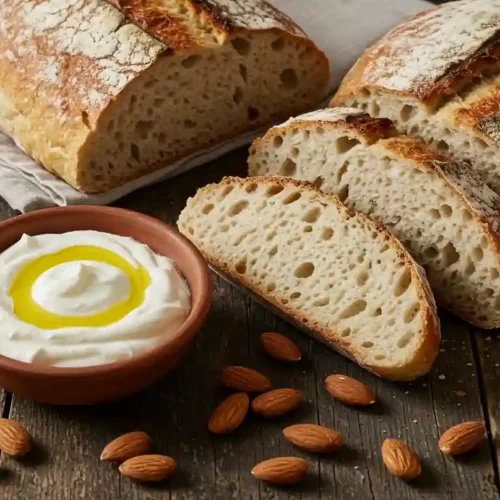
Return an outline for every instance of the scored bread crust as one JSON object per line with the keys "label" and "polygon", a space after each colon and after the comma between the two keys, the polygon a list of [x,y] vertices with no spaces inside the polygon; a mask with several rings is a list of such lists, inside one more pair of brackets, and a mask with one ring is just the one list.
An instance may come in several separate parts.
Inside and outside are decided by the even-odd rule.
{"label": "scored bread crust", "polygon": [[[242,285],[258,296],[274,310],[280,311],[282,315],[318,340],[351,359],[368,370],[382,377],[395,380],[412,380],[428,372],[437,354],[440,340],[440,326],[435,302],[423,270],[410,256],[399,241],[382,225],[361,214],[351,212],[336,196],[326,195],[310,183],[287,178],[269,177],[246,178],[226,177],[218,184],[211,184],[199,189],[196,195],[188,200],[186,207],[182,212],[178,221],[179,230],[196,245],[210,264],[233,281]],[[335,206],[345,219],[354,218],[373,228],[395,250],[398,257],[410,271],[412,279],[411,283],[417,287],[417,293],[423,318],[420,331],[419,341],[411,357],[401,366],[375,366],[364,361],[362,352],[349,345],[335,330],[326,328],[312,317],[308,317],[299,310],[281,303],[273,292],[269,292],[263,287],[259,287],[248,277],[237,272],[235,262],[228,262],[211,252],[204,242],[194,237],[189,230],[191,217],[195,217],[195,212],[190,210],[204,194],[216,191],[226,186],[248,186],[256,183],[271,186],[278,185],[284,187],[294,186],[303,191],[308,191],[323,204]]]}
{"label": "scored bread crust", "polygon": [[[426,146],[424,141],[398,134],[391,121],[384,118],[373,118],[368,114],[356,108],[339,107],[315,111],[290,119],[281,125],[273,127],[262,137],[255,140],[250,149],[249,166],[249,176],[262,176],[261,167],[255,158],[257,153],[271,147],[275,139],[285,133],[310,127],[320,127],[325,131],[332,130],[347,133],[358,140],[363,144],[391,154],[394,158],[411,162],[414,168],[432,173],[441,179],[450,191],[456,193],[472,216],[470,224],[474,223],[479,227],[489,243],[495,250],[496,268],[500,270],[500,196],[488,187],[478,173],[471,169],[467,163],[453,161]],[[481,321],[457,307],[447,307],[468,322],[484,328],[498,328],[500,324],[492,319]]]}
{"label": "scored bread crust", "polygon": [[[101,192],[165,165],[161,160],[143,166],[133,153],[129,156],[134,167],[120,175],[121,166],[113,166],[117,176],[111,180],[100,180],[98,175],[85,175],[93,143],[111,131],[108,127],[109,117],[125,92],[135,85],[140,86],[153,69],[172,59],[218,50],[227,46],[240,34],[274,33],[291,43],[295,43],[317,61],[318,89],[310,89],[309,106],[322,97],[329,80],[328,59],[288,17],[261,0],[174,0],[164,4],[147,0],[30,0],[0,0],[0,129],[13,138],[20,147],[48,170],[83,192]],[[273,121],[267,112],[250,123],[245,122],[203,145],[205,147]],[[282,110],[273,110],[277,117],[285,118],[294,109],[307,107],[302,103],[291,102]],[[184,151],[169,158],[170,163],[201,149],[187,145]],[[110,135],[109,142],[121,142]],[[169,100],[173,96],[158,96]],[[210,98],[217,101],[217,94]]]}

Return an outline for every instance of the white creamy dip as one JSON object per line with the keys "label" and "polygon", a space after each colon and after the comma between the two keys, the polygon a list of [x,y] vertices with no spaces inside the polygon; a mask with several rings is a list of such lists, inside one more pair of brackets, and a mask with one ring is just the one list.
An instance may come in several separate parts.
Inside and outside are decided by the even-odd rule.
{"label": "white creamy dip", "polygon": [[188,286],[172,261],[155,253],[147,246],[129,238],[93,231],[77,231],[63,234],[48,234],[30,237],[25,235],[15,244],[0,255],[0,354],[17,360],[51,366],[70,367],[97,365],[128,358],[153,347],[177,331],[189,314],[191,302]]}

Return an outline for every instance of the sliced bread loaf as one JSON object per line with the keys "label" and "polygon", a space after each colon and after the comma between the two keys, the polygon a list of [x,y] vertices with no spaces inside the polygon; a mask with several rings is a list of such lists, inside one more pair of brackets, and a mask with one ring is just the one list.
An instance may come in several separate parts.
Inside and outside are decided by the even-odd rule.
{"label": "sliced bread loaf", "polygon": [[192,240],[215,268],[252,291],[290,320],[321,341],[379,375],[396,380],[411,380],[428,371],[437,353],[439,341],[439,325],[434,302],[423,271],[412,259],[395,237],[381,226],[362,215],[352,213],[335,197],[326,195],[310,184],[283,178],[261,177],[252,179],[226,178],[221,183],[207,186],[189,200],[178,221],[179,230]]}
{"label": "sliced bread loaf", "polygon": [[398,135],[390,120],[373,118],[359,110],[348,108],[333,108],[300,116],[272,129],[252,146],[249,162],[250,175],[283,175],[316,183],[324,192],[335,194],[350,208],[366,214],[382,223],[401,240],[412,255],[426,270],[429,281],[438,302],[471,323],[484,328],[500,328],[500,241],[499,237],[500,215],[500,199],[467,164],[458,163],[429,150],[422,141]]}

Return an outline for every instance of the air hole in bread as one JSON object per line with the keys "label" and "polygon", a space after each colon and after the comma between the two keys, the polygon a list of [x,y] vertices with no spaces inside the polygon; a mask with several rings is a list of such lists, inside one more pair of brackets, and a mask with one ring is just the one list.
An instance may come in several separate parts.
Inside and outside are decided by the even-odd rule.
{"label": "air hole in bread", "polygon": [[288,205],[293,203],[297,201],[301,198],[301,193],[297,191],[294,191],[286,196],[286,197],[283,201],[283,205]]}
{"label": "air hole in bread", "polygon": [[188,225],[187,231],[188,229],[189,234],[194,235],[194,231],[195,232],[193,227],[189,226]]}
{"label": "air hole in bread", "polygon": [[313,185],[317,187],[319,189],[321,188],[324,182],[324,178],[322,176],[318,176],[313,182]]}
{"label": "air hole in bread", "polygon": [[372,102],[371,105],[370,110],[370,114],[374,117],[378,117],[380,114],[380,107],[376,102]]}
{"label": "air hole in bread", "polygon": [[256,183],[250,183],[245,187],[245,191],[248,193],[252,193],[256,191],[258,187],[258,184]]}
{"label": "air hole in bread", "polygon": [[249,106],[248,109],[248,118],[250,121],[254,121],[258,119],[260,115],[260,113],[258,109],[252,106]]}
{"label": "air hole in bread", "polygon": [[419,303],[415,303],[406,310],[404,316],[404,322],[407,324],[411,323],[417,316],[419,311],[420,311],[420,305]]}
{"label": "air hole in bread", "polygon": [[248,206],[249,202],[246,200],[240,200],[235,204],[231,206],[228,212],[229,217],[230,216],[235,216],[239,214]]}
{"label": "air hole in bread", "polygon": [[341,331],[341,335],[342,337],[346,337],[350,336],[351,332],[351,329],[349,328],[347,328]]}
{"label": "air hole in bread", "polygon": [[338,198],[339,198],[341,202],[345,202],[347,199],[349,195],[349,186],[350,185],[346,184],[339,190],[338,194]]}
{"label": "air hole in bread", "polygon": [[248,76],[247,73],[247,69],[245,65],[241,64],[239,66],[240,75],[242,79],[246,84]]}
{"label": "air hole in bread", "polygon": [[411,332],[407,332],[398,340],[397,345],[400,348],[405,348],[411,340],[413,336],[413,333]]}
{"label": "air hole in bread", "polygon": [[337,184],[341,184],[341,181],[343,177],[347,171],[347,169],[350,164],[350,162],[349,161],[345,161],[339,169],[337,175]]}
{"label": "air hole in bread", "polygon": [[290,296],[291,299],[296,299],[301,297],[301,293],[299,292],[293,292]]}
{"label": "air hole in bread", "polygon": [[278,246],[276,245],[270,249],[268,253],[269,257],[272,257],[278,253]]}
{"label": "air hole in bread", "polygon": [[464,221],[468,221],[472,220],[473,217],[470,211],[466,209],[463,209],[462,212],[462,218]]}
{"label": "air hole in bread", "polygon": [[196,127],[197,125],[194,121],[187,119],[185,120],[184,121],[184,127],[190,129],[192,129]]}
{"label": "air hole in bread", "polygon": [[382,314],[382,310],[380,307],[378,308],[374,311],[372,316],[377,317],[377,316],[381,316]]}
{"label": "air hole in bread", "polygon": [[131,156],[138,162],[140,162],[140,152],[139,148],[135,143],[131,143]]}
{"label": "air hole in bread", "polygon": [[324,128],[322,127],[317,127],[316,129],[316,133],[319,135],[323,135],[325,132]]}
{"label": "air hole in bread", "polygon": [[229,231],[230,226],[226,224],[224,224],[220,226],[220,231],[223,233],[225,233]]}
{"label": "air hole in bread", "polygon": [[283,142],[283,138],[280,136],[275,136],[273,140],[273,146],[276,148],[278,148],[282,146]]}
{"label": "air hole in bread", "polygon": [[377,361],[381,361],[385,359],[386,358],[385,355],[380,354],[376,354],[378,355],[375,355],[374,359]]}
{"label": "air hole in bread", "polygon": [[435,146],[440,152],[445,153],[449,151],[449,147],[448,143],[443,140],[440,140]]}
{"label": "air hole in bread", "polygon": [[297,158],[298,157],[300,152],[298,148],[297,147],[293,147],[291,151],[291,155],[293,158]]}
{"label": "air hole in bread", "polygon": [[488,297],[492,297],[494,294],[495,293],[493,289],[491,288],[487,288],[485,291],[485,295]]}
{"label": "air hole in bread", "polygon": [[445,217],[449,217],[452,215],[453,211],[450,205],[446,204],[442,204],[440,208],[440,210],[441,214]]}
{"label": "air hole in bread", "polygon": [[301,279],[310,277],[314,272],[315,268],[314,264],[310,262],[300,264],[294,271],[294,276]]}
{"label": "air hole in bread", "polygon": [[249,41],[248,40],[244,38],[239,37],[232,40],[231,41],[233,48],[237,51],[239,55],[244,56],[248,55],[249,54],[251,49],[251,45]]}
{"label": "air hole in bread", "polygon": [[312,224],[316,222],[319,218],[321,214],[321,211],[319,207],[313,207],[303,216],[302,220],[305,222],[311,223]]}
{"label": "air hole in bread", "polygon": [[356,279],[357,284],[358,286],[362,286],[365,285],[369,278],[369,274],[365,271],[363,271],[359,273]]}
{"label": "air hole in bread", "polygon": [[474,142],[476,146],[480,149],[486,149],[488,148],[488,144],[485,141],[478,138],[474,138]]}
{"label": "air hole in bread", "polygon": [[266,236],[266,241],[270,241],[276,237],[277,233],[274,231],[273,231]]}
{"label": "air hole in bread", "polygon": [[330,228],[323,228],[321,235],[321,239],[327,241],[331,239],[332,238],[334,233],[332,229]]}
{"label": "air hole in bread", "polygon": [[238,105],[242,103],[244,95],[243,91],[240,87],[236,87],[236,88],[233,95],[233,100],[237,106]]}
{"label": "air hole in bread", "polygon": [[234,187],[230,185],[226,186],[225,186],[222,191],[221,194],[222,197],[225,197],[233,191]]}
{"label": "air hole in bread", "polygon": [[207,204],[203,207],[202,212],[205,215],[207,215],[213,210],[214,206],[213,204]]}
{"label": "air hole in bread", "polygon": [[436,209],[430,209],[429,212],[430,215],[433,220],[437,220],[441,218],[441,213]]}
{"label": "air hole in bread", "polygon": [[137,133],[140,138],[144,140],[148,138],[150,132],[153,128],[154,126],[154,122],[152,121],[138,121],[136,124],[135,128]]}
{"label": "air hole in bread", "polygon": [[254,247],[251,251],[252,254],[254,254],[258,252],[263,248],[259,245],[259,246]]}
{"label": "air hole in bread", "polygon": [[321,298],[317,299],[313,302],[313,306],[316,307],[323,307],[329,304],[330,303],[330,299],[326,297]]}
{"label": "air hole in bread", "polygon": [[394,297],[398,297],[402,295],[407,291],[411,284],[412,278],[410,269],[405,269],[399,278],[395,286],[394,291]]}
{"label": "air hole in bread", "polygon": [[295,162],[291,159],[290,158],[286,158],[282,164],[279,171],[280,175],[282,175],[288,177],[293,177],[296,172],[297,166]]}
{"label": "air hole in bread", "polygon": [[281,52],[283,49],[285,44],[284,41],[283,37],[279,37],[271,43],[271,47],[273,51],[277,52]]}
{"label": "air hole in bread", "polygon": [[247,270],[246,257],[245,257],[238,262],[235,267],[236,272],[240,274],[245,274]]}
{"label": "air hole in bread", "polygon": [[424,252],[424,257],[427,259],[432,259],[436,258],[439,254],[439,252],[437,248],[433,247],[428,247]]}
{"label": "air hole in bread", "polygon": [[454,245],[450,242],[449,241],[442,251],[443,261],[445,267],[449,267],[455,263],[460,259],[460,255],[457,251]]}
{"label": "air hole in bread", "polygon": [[362,97],[367,98],[371,96],[371,92],[366,88],[363,88],[360,93]]}
{"label": "air hole in bread", "polygon": [[400,117],[403,122],[407,122],[408,121],[413,117],[414,117],[417,112],[417,110],[412,106],[408,105],[404,105],[400,113]]}
{"label": "air hole in bread", "polygon": [[366,301],[361,299],[357,299],[352,303],[340,314],[339,319],[347,319],[355,316],[361,313],[366,309],[367,305]]}
{"label": "air hole in bread", "polygon": [[288,69],[283,70],[280,76],[281,83],[285,89],[289,90],[293,90],[297,88],[299,82],[297,74],[295,70],[291,68],[286,68]]}
{"label": "air hole in bread", "polygon": [[306,225],[303,230],[303,232],[308,233],[312,232],[313,231],[313,227],[310,225]]}
{"label": "air hole in bread", "polygon": [[362,343],[362,347],[369,348],[373,347],[374,345],[375,344],[371,341],[365,341]]}
{"label": "air hole in bread", "polygon": [[274,283],[269,283],[268,285],[267,283],[266,290],[269,292],[271,292],[275,290],[276,288],[276,284]]}
{"label": "air hole in bread", "polygon": [[475,247],[472,251],[472,252],[471,256],[472,260],[477,262],[482,260],[484,256],[484,253],[481,247]]}
{"label": "air hole in bread", "polygon": [[129,104],[129,108],[132,110],[137,102],[137,97],[134,95],[133,94],[130,98]]}
{"label": "air hole in bread", "polygon": [[361,143],[359,140],[350,138],[345,136],[342,136],[336,140],[336,151],[338,154],[342,154],[347,152],[353,148]]}
{"label": "air hole in bread", "polygon": [[495,268],[490,268],[489,272],[490,276],[492,279],[496,279],[500,276],[500,272]]}
{"label": "air hole in bread", "polygon": [[476,268],[473,262],[469,260],[464,271],[465,275],[468,276],[472,275],[476,270]]}
{"label": "air hole in bread", "polygon": [[194,67],[200,59],[200,56],[196,55],[191,55],[182,61],[182,66],[187,69]]}
{"label": "air hole in bread", "polygon": [[280,193],[284,190],[283,186],[277,184],[273,184],[268,188],[266,192],[266,196],[269,198],[274,196]]}

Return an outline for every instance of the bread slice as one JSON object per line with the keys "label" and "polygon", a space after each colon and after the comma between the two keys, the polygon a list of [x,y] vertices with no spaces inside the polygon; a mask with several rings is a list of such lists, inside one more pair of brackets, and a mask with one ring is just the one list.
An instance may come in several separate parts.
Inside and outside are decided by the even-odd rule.
{"label": "bread slice", "polygon": [[418,14],[396,27],[366,50],[345,78],[332,101],[332,106],[353,106],[368,112],[373,116],[393,119],[400,132],[421,138],[442,153],[460,161],[469,160],[494,191],[500,192],[500,0],[463,0],[447,3]]}
{"label": "bread slice", "polygon": [[292,20],[264,0],[170,0],[166,1],[82,0],[76,1],[60,0],[25,2],[18,0],[0,0],[0,129],[12,137],[23,149],[48,170],[83,192],[102,192],[243,133],[286,118],[291,114],[307,111],[323,98],[329,79],[328,59]]}
{"label": "bread slice", "polygon": [[440,336],[435,304],[422,269],[416,264],[396,238],[381,226],[362,215],[352,213],[335,197],[326,195],[310,184],[283,178],[260,177],[251,179],[225,178],[221,183],[207,186],[189,200],[178,221],[179,230],[191,240],[215,268],[260,296],[286,317],[318,339],[378,375],[397,380],[411,380],[428,371],[437,353]]}
{"label": "bread slice", "polygon": [[452,161],[428,149],[422,141],[398,135],[389,120],[372,118],[360,110],[345,108],[333,108],[300,116],[270,130],[264,137],[253,144],[249,161],[250,175],[286,175],[296,179],[314,182],[325,192],[338,195],[349,208],[361,212],[382,223],[401,240],[409,252],[424,268],[438,303],[475,325],[485,328],[500,328],[500,199],[468,165]]}

